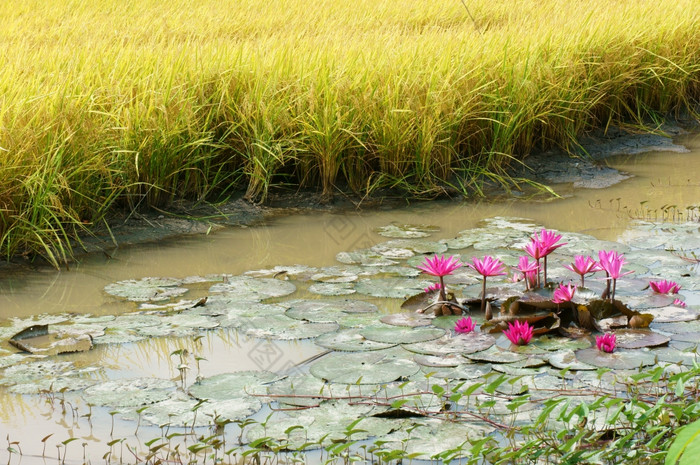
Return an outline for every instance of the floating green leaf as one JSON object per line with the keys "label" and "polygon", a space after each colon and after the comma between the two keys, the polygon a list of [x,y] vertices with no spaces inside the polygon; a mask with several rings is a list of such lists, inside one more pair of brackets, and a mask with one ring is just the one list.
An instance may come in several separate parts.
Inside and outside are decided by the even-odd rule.
{"label": "floating green leaf", "polygon": [[163,401],[171,397],[175,391],[176,385],[173,381],[155,378],[133,378],[109,381],[94,385],[83,392],[83,396],[87,403],[94,405],[107,406],[113,408],[132,407],[150,404],[157,402]]}
{"label": "floating green leaf", "polygon": [[360,330],[360,334],[367,339],[378,342],[397,344],[409,344],[427,341],[439,338],[445,335],[445,331],[437,328],[433,328],[419,327],[415,328],[384,325],[378,325],[364,328]]}
{"label": "floating green leaf", "polygon": [[462,334],[458,334],[452,337],[448,336],[424,342],[409,344],[405,344],[404,348],[412,352],[430,355],[442,355],[456,353],[465,355],[483,351],[494,345],[496,341],[494,337],[488,334],[477,332]]}
{"label": "floating green leaf", "polygon": [[397,345],[393,343],[385,343],[369,340],[360,334],[361,329],[353,328],[350,329],[345,329],[327,333],[320,336],[315,339],[315,344],[332,350],[353,352],[360,351],[369,351],[389,348]]}
{"label": "floating green leaf", "polygon": [[140,302],[151,301],[162,301],[186,293],[189,289],[179,287],[183,281],[172,278],[153,278],[147,277],[140,280],[126,280],[107,285],[104,289],[106,293],[132,301]]}
{"label": "floating green leaf", "polygon": [[296,286],[290,282],[271,278],[255,278],[248,276],[233,276],[225,282],[216,284],[210,288],[210,292],[217,294],[221,294],[230,299],[247,301],[252,300],[261,300],[273,297],[281,297],[291,294],[296,290]]}
{"label": "floating green leaf", "polygon": [[374,352],[358,352],[356,353],[336,353],[330,354],[313,363],[310,368],[310,372],[315,376],[333,383],[354,384],[377,384],[388,383],[414,374],[419,370],[419,366],[411,360],[406,359],[389,357],[382,353]]}

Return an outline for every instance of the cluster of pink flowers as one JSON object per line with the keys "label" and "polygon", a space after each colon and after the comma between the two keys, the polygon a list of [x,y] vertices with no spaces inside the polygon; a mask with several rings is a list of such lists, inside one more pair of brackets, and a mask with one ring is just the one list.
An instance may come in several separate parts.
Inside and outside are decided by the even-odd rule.
{"label": "cluster of pink flowers", "polygon": [[[553,231],[542,229],[539,235],[536,233],[532,236],[530,241],[524,248],[525,252],[531,256],[535,261],[537,266],[536,270],[537,286],[541,288],[543,284],[540,280],[540,259],[543,259],[544,285],[546,285],[547,277],[547,258],[553,251],[568,243],[558,243],[562,236]],[[527,284],[527,273],[525,275]]]}
{"label": "cluster of pink flowers", "polygon": [[[529,256],[521,256],[512,279],[514,283],[524,279],[527,291],[547,284],[547,256],[566,243],[561,243],[562,236],[554,231],[543,229],[539,233],[535,232],[524,249]],[[426,293],[439,290],[441,300],[446,300],[444,277],[451,274],[457,269],[465,265],[473,269],[482,276],[482,312],[485,308],[486,296],[486,277],[506,275],[505,266],[500,260],[488,255],[481,259],[473,257],[471,263],[462,264],[455,256],[436,256],[431,259],[426,257],[418,268],[428,274],[438,277],[440,281],[424,289]],[[586,276],[598,272],[605,272],[607,285],[602,297],[614,302],[617,280],[633,271],[622,272],[622,268],[627,263],[623,255],[615,251],[600,250],[597,261],[591,256],[576,255],[572,264],[563,266],[569,270],[579,275],[581,280],[580,286],[584,288]],[[509,324],[504,333],[513,344],[522,345],[528,344],[533,335],[533,328],[529,323],[516,321]],[[560,283],[553,293],[552,302],[558,305],[572,301],[578,287],[571,283],[567,285]],[[681,287],[677,282],[665,280],[650,281],[649,285],[656,294],[677,294]],[[616,336],[610,332],[596,338],[596,344],[599,350],[606,352],[613,352],[616,345]],[[477,327],[470,316],[456,322],[454,330],[458,333],[470,333]],[[685,302],[676,298],[672,304],[682,307],[686,306]],[[544,279],[540,281],[540,270],[544,271]]]}

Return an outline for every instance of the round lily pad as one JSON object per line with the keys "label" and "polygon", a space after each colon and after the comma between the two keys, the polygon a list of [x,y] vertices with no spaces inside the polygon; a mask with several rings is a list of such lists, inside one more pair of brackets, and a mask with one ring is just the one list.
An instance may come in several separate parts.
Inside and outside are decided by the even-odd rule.
{"label": "round lily pad", "polygon": [[[0,384],[9,385],[32,382],[39,380],[54,378],[68,373],[75,369],[73,362],[65,361],[57,362],[40,360],[28,363],[22,363],[10,366],[3,371],[4,378],[0,380]],[[23,356],[20,361],[28,361],[27,357]]]}
{"label": "round lily pad", "polygon": [[384,266],[396,264],[398,262],[369,249],[361,249],[350,252],[341,252],[336,255],[336,260],[341,263],[355,265],[353,264],[368,266]]}
{"label": "round lily pad", "polygon": [[660,308],[653,308],[644,310],[644,313],[651,314],[654,318],[653,322],[660,323],[681,322],[697,320],[700,314],[697,310],[689,308],[684,308],[673,305]]}
{"label": "round lily pad", "polygon": [[642,295],[635,295],[625,298],[625,303],[629,308],[638,310],[656,308],[668,307],[673,303],[675,296],[663,294],[644,294]]}
{"label": "round lily pad", "polygon": [[[428,459],[438,456],[448,450],[454,451],[452,457],[469,456],[470,441],[475,441],[484,437],[494,431],[495,427],[484,423],[467,421],[455,423],[447,422],[434,418],[427,418],[413,421],[414,425],[409,430],[401,429],[382,439],[388,442],[383,446],[397,450],[402,450],[407,454],[422,459]],[[463,455],[458,452],[461,447],[464,451]]]}
{"label": "round lily pad", "polygon": [[296,286],[289,282],[271,278],[255,278],[248,276],[233,276],[226,282],[215,284],[210,288],[210,292],[217,294],[221,294],[233,300],[261,300],[273,297],[281,297],[291,294],[296,290]]}
{"label": "round lily pad", "polygon": [[397,239],[381,243],[371,247],[372,251],[390,259],[406,259],[411,257],[415,254],[439,254],[447,251],[447,246],[441,242],[428,241],[423,239]]}
{"label": "round lily pad", "polygon": [[396,326],[415,327],[430,326],[434,320],[427,315],[413,312],[402,312],[381,316],[380,321],[385,324]]}
{"label": "round lily pad", "polygon": [[[433,326],[449,331],[454,331],[456,323],[460,320],[464,318],[471,317],[472,321],[477,324],[481,324],[484,320],[483,314],[479,313],[475,313],[470,315],[468,314],[459,315],[443,316],[436,317],[432,319]],[[478,332],[478,328],[474,330]]]}
{"label": "round lily pad", "polygon": [[157,402],[163,401],[171,397],[176,389],[176,385],[173,381],[155,378],[136,378],[134,379],[122,379],[105,382],[95,385],[87,389],[83,393],[83,397],[88,404],[106,406],[113,408],[132,407],[150,404]]}
{"label": "round lily pad", "polygon": [[445,334],[445,331],[437,328],[429,328],[421,327],[417,328],[403,327],[385,325],[365,327],[360,330],[360,334],[367,339],[378,342],[397,344],[408,344],[426,341],[439,338]]}
{"label": "round lily pad", "polygon": [[328,401],[311,410],[303,409],[276,414],[264,423],[250,426],[246,432],[246,441],[250,442],[262,438],[267,437],[285,444],[287,449],[294,450],[304,450],[329,446],[335,441],[342,441],[347,439],[346,427],[355,420],[363,418],[356,426],[359,431],[351,437],[355,440],[360,440],[376,434],[383,434],[391,429],[390,423],[383,419],[369,417],[370,413],[377,408],[369,405],[351,404],[345,401]]}
{"label": "round lily pad", "polygon": [[424,289],[433,283],[427,280],[419,280],[407,278],[377,278],[375,279],[364,279],[355,283],[355,289],[358,293],[376,297],[391,298],[406,298],[413,295],[424,292]]}
{"label": "round lily pad", "polygon": [[400,225],[394,224],[389,225],[378,228],[375,231],[379,234],[385,237],[396,238],[422,238],[430,236],[431,233],[439,231],[440,227],[429,225],[424,225],[402,224]]}
{"label": "round lily pad", "polygon": [[464,357],[457,353],[451,353],[453,354],[437,355],[428,355],[418,354],[413,357],[415,362],[424,367],[442,368],[451,367],[455,367],[465,363]]}
{"label": "round lily pad", "polygon": [[597,367],[580,361],[577,359],[573,350],[567,349],[551,353],[548,358],[549,363],[554,367],[560,369],[583,370],[596,370]]}
{"label": "round lily pad", "polygon": [[345,329],[327,333],[320,336],[315,339],[315,344],[332,350],[353,352],[360,351],[367,351],[384,349],[392,347],[396,344],[390,343],[385,343],[369,340],[360,334],[360,329],[353,328],[349,329]]}
{"label": "round lily pad", "polygon": [[538,347],[549,351],[576,350],[591,347],[591,341],[587,338],[578,338],[574,339],[563,337],[559,337],[544,335],[534,340],[533,344]]}
{"label": "round lily pad", "polygon": [[315,294],[326,296],[333,296],[350,295],[356,292],[352,283],[315,283],[309,286],[308,291]]}
{"label": "round lily pad", "polygon": [[458,379],[463,380],[481,378],[492,371],[493,367],[491,364],[464,363],[454,367],[423,367],[422,371],[426,373],[432,373],[432,378],[441,379]]}
{"label": "round lily pad", "polygon": [[485,350],[478,352],[466,354],[466,357],[474,361],[494,363],[510,363],[520,361],[525,359],[528,357],[523,354],[514,353],[496,346],[493,346]]}
{"label": "round lily pad", "polygon": [[[221,401],[206,402],[202,403],[181,392],[177,391],[170,398],[147,406],[140,414],[143,420],[156,426],[189,427],[198,427],[214,425],[216,421],[226,420],[235,421],[245,418],[257,412],[262,407],[262,403],[256,398],[247,396]],[[134,412],[127,414],[128,418],[135,419],[140,413]]]}
{"label": "round lily pad", "polygon": [[147,278],[139,280],[129,280],[121,281],[105,286],[104,291],[111,295],[124,298],[128,300],[138,302],[167,300],[173,297],[186,293],[189,289],[179,287],[183,281],[172,278]]}
{"label": "round lily pad", "polygon": [[326,398],[333,397],[330,386],[315,376],[307,374],[300,374],[295,376],[291,376],[280,381],[272,384],[268,387],[268,394],[271,400],[283,404],[295,406],[308,407],[317,406]]}
{"label": "round lily pad", "polygon": [[253,337],[262,338],[269,338],[283,340],[314,338],[322,334],[334,331],[338,329],[338,325],[334,323],[310,323],[300,320],[290,318],[285,315],[270,315],[250,318],[242,322],[238,329],[248,335]]}
{"label": "round lily pad", "polygon": [[345,300],[302,300],[294,301],[285,313],[288,317],[300,320],[304,320],[315,323],[329,323],[336,322],[341,317],[346,314],[367,313],[375,313],[379,310],[376,305],[365,301],[344,299]]}
{"label": "round lily pad", "polygon": [[270,269],[247,271],[244,275],[260,278],[274,278],[279,279],[283,277],[290,278],[301,281],[308,281],[312,275],[319,270],[316,268],[303,265],[292,265],[290,266],[276,266]]}
{"label": "round lily pad", "polygon": [[311,365],[310,372],[315,376],[333,383],[354,384],[378,384],[387,383],[413,375],[419,370],[419,366],[411,360],[399,358],[388,357],[382,353],[374,352],[359,352],[357,353],[336,353],[330,354],[320,359]]}
{"label": "round lily pad", "polygon": [[495,338],[488,334],[477,332],[470,332],[472,333],[460,334],[451,337],[447,336],[437,339],[424,342],[409,344],[405,344],[404,348],[412,352],[431,355],[441,355],[453,353],[458,353],[464,355],[482,351],[490,347],[496,343]]}
{"label": "round lily pad", "polygon": [[197,399],[202,400],[224,401],[248,395],[256,395],[265,394],[267,390],[267,385],[284,378],[284,376],[265,371],[240,371],[242,372],[225,373],[202,379],[193,384],[189,389],[189,394]]}
{"label": "round lily pad", "polygon": [[575,352],[577,359],[582,362],[597,367],[602,367],[616,369],[632,369],[653,364],[654,360],[654,355],[650,352],[639,350],[628,350],[620,349],[612,353],[608,353],[600,351],[595,348],[588,348],[579,350]]}
{"label": "round lily pad", "polygon": [[621,329],[615,331],[616,343],[617,347],[625,349],[637,349],[645,347],[652,347],[666,345],[671,339],[648,329]]}

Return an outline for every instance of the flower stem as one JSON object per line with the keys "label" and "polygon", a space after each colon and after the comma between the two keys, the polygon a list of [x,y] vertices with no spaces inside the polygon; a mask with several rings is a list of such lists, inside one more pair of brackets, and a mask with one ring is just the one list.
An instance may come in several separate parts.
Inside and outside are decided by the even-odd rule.
{"label": "flower stem", "polygon": [[544,272],[543,270],[544,276],[544,282],[542,287],[546,287],[547,283],[547,256],[544,256]]}
{"label": "flower stem", "polygon": [[616,287],[616,279],[613,279],[612,291],[611,296],[611,302],[614,302]]}
{"label": "flower stem", "polygon": [[444,282],[443,280],[443,276],[439,276],[440,288],[440,299],[441,301],[445,301],[447,300],[445,290]]}
{"label": "flower stem", "polygon": [[485,305],[486,299],[485,301],[486,283],[486,276],[483,277],[482,288],[482,299],[481,308],[482,314],[485,310]]}

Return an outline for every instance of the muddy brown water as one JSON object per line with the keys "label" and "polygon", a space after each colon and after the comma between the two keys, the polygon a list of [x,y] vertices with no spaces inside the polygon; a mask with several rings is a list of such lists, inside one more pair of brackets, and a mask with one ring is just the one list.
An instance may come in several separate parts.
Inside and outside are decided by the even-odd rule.
{"label": "muddy brown water", "polygon": [[[274,218],[261,226],[220,230],[209,235],[194,236],[118,249],[110,259],[100,254],[84,257],[70,271],[40,270],[14,272],[0,276],[0,322],[13,317],[61,313],[116,314],[135,310],[134,306],[103,293],[104,285],[120,280],[153,276],[182,277],[215,273],[239,274],[245,271],[294,264],[333,266],[335,254],[387,240],[374,232],[375,228],[394,222],[440,225],[441,230],[432,237],[448,238],[488,217],[513,216],[533,219],[549,228],[590,234],[600,239],[616,240],[634,218],[661,216],[663,206],[674,205],[681,210],[700,203],[700,135],[679,137],[676,142],[690,148],[690,153],[661,152],[612,158],[607,164],[635,176],[605,190],[575,189],[570,185],[552,186],[562,199],[507,199],[459,203],[445,201],[414,204],[401,209],[354,212],[340,214],[326,213],[300,214]],[[72,408],[78,407],[77,417],[89,411],[86,405],[70,406],[65,414],[57,401],[50,402],[45,396],[23,396],[12,394],[0,386],[0,440],[18,441],[24,455],[9,457],[4,445],[0,453],[0,461],[15,463],[57,463],[56,455],[67,447],[69,463],[82,463],[83,446],[95,463],[110,449],[106,444],[113,437],[134,437],[134,422],[116,421],[112,432],[111,416],[103,414],[89,425],[85,419],[75,421]],[[63,356],[81,366],[104,366],[99,375],[105,378],[142,376],[177,377],[176,360],[169,354],[194,343],[190,338],[156,338],[130,344],[101,346],[89,352]],[[200,366],[201,376],[257,368],[261,366],[260,355],[271,342],[242,338],[228,330],[206,331],[198,350],[205,359]],[[318,353],[319,349],[310,344],[278,342],[276,348],[284,353],[283,360],[265,361],[271,370],[281,369],[289,362],[296,363]],[[138,437],[142,442],[160,435],[160,430],[142,426]],[[57,449],[56,445],[71,437],[80,439]],[[44,445],[41,441],[46,435],[46,458],[42,458]]]}

